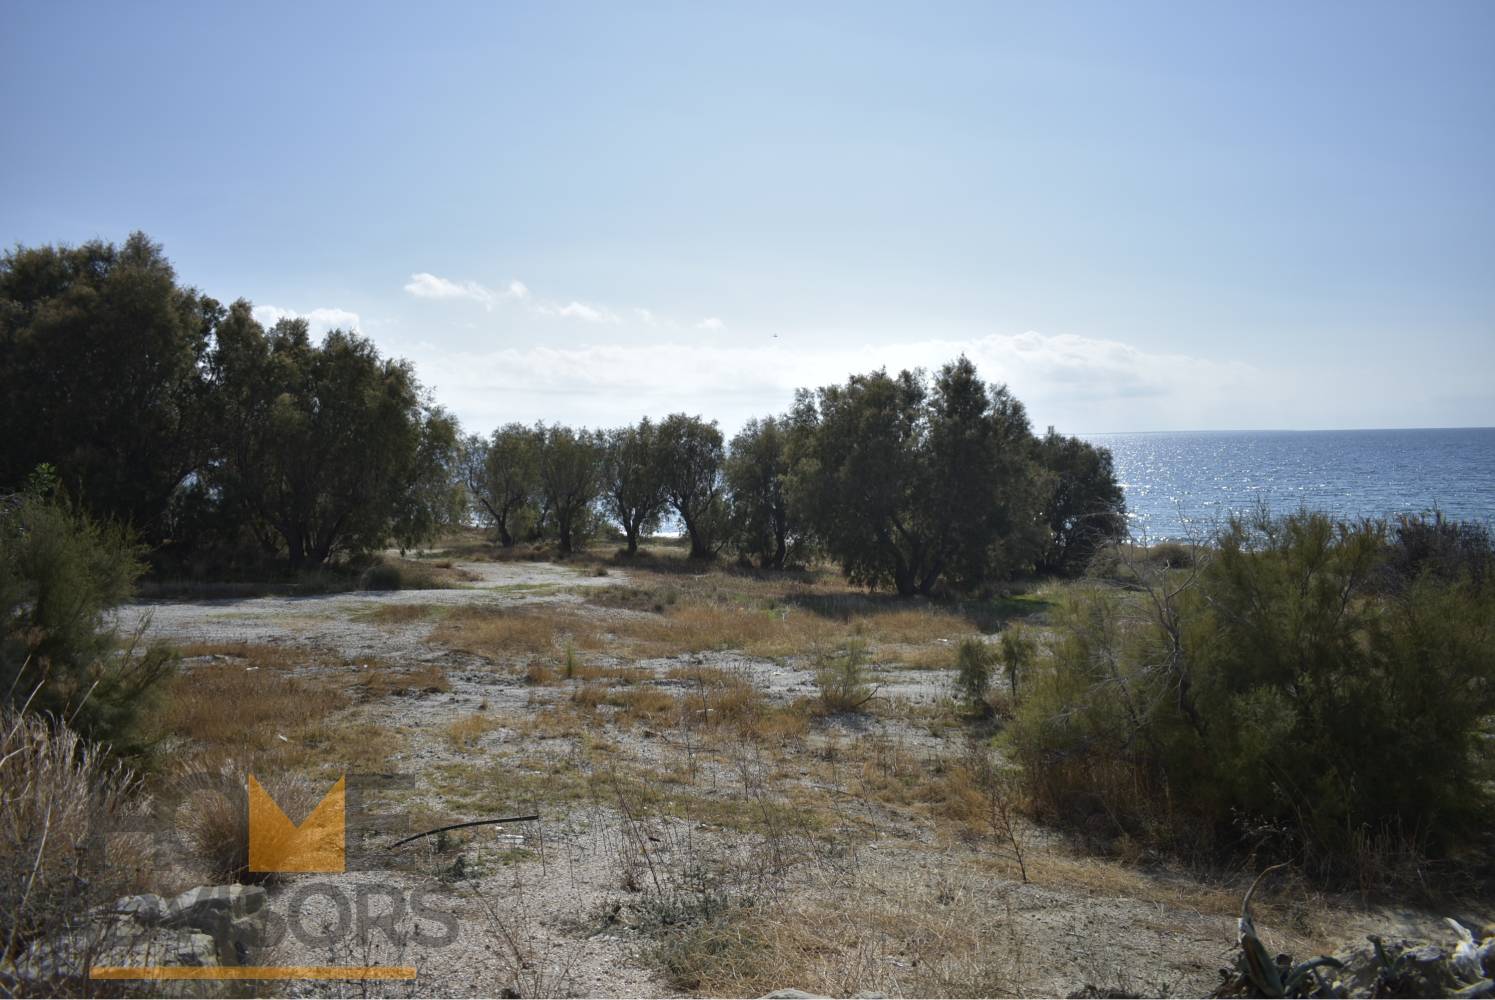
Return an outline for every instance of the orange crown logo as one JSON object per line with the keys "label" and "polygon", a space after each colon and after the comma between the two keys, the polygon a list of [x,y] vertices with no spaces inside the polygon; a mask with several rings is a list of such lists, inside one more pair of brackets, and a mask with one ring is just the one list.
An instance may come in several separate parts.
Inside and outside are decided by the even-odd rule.
{"label": "orange crown logo", "polygon": [[249,870],[259,872],[343,872],[345,868],[345,777],[341,777],[299,825],[292,822],[251,773],[247,780],[248,804]]}

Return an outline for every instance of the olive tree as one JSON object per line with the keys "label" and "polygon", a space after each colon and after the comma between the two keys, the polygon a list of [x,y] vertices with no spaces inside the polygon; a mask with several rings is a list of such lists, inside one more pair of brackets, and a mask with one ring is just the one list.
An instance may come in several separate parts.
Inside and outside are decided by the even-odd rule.
{"label": "olive tree", "polygon": [[799,393],[793,419],[799,435],[789,497],[827,551],[840,561],[850,581],[868,586],[891,585],[902,595],[929,594],[943,581],[956,589],[973,590],[1004,580],[1030,563],[1042,536],[1038,529],[1038,471],[1033,461],[1034,440],[1022,405],[1002,386],[986,386],[969,360],[963,357],[944,366],[931,382],[922,372],[904,371],[893,377],[884,370],[851,377],[846,384]]}
{"label": "olive tree", "polygon": [[585,429],[578,431],[565,426],[536,424],[536,462],[545,528],[554,532],[560,554],[569,554],[593,529],[594,507],[602,488],[601,463],[602,448],[597,436]]}
{"label": "olive tree", "polygon": [[428,404],[408,362],[382,359],[371,342],[355,334],[334,329],[319,345],[312,342],[304,319],[283,319],[267,332],[253,319],[248,302],[239,301],[220,328],[212,363],[215,389],[212,397],[223,444],[209,474],[225,502],[258,521],[278,539],[293,567],[317,566],[339,552],[369,551],[397,539],[406,545],[435,529],[450,498],[457,434],[454,421]]}
{"label": "olive tree", "polygon": [[615,429],[605,434],[602,455],[602,488],[607,511],[623,530],[629,555],[636,554],[640,536],[657,530],[667,502],[658,428],[645,416],[637,425]]}
{"label": "olive tree", "polygon": [[661,423],[659,433],[666,496],[690,539],[690,558],[701,559],[712,558],[726,542],[728,533],[726,495],[723,468],[725,456],[723,436],[716,423],[683,414],[672,414]]}
{"label": "olive tree", "polygon": [[750,420],[732,440],[724,470],[729,491],[733,534],[742,552],[757,559],[763,568],[783,568],[791,547],[791,523],[786,483],[790,468],[789,448],[790,426],[787,418],[770,417]]}
{"label": "olive tree", "polygon": [[465,449],[464,472],[469,495],[476,503],[481,515],[494,526],[501,546],[508,548],[516,544],[524,516],[533,509],[539,490],[538,452],[541,436],[537,430],[517,423],[511,423],[496,429],[488,440],[476,437],[469,438]]}

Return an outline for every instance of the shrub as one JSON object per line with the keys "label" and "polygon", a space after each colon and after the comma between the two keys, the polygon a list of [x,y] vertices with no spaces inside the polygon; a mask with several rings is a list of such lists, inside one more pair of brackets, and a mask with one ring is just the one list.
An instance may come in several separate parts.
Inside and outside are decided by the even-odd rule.
{"label": "shrub", "polygon": [[992,651],[985,642],[976,638],[964,639],[958,648],[956,660],[956,686],[962,699],[974,710],[984,713],[988,710],[987,697],[989,692],[993,662]]}
{"label": "shrub", "polygon": [[89,910],[139,886],[152,867],[147,845],[140,837],[119,830],[137,811],[134,775],[121,764],[109,760],[59,721],[0,709],[0,920],[7,929],[0,941],[0,965],[9,964],[32,938],[49,938],[67,929]]}
{"label": "shrub", "polygon": [[1000,656],[1008,678],[1010,691],[1015,702],[1018,692],[1019,676],[1030,668],[1037,651],[1037,644],[1021,623],[1013,623],[1003,630],[1000,640]]}
{"label": "shrub", "polygon": [[1171,569],[1186,568],[1194,564],[1193,554],[1190,547],[1175,541],[1166,541],[1151,546],[1147,552],[1148,559],[1164,567]]}
{"label": "shrub", "polygon": [[139,651],[139,633],[124,642],[107,623],[108,611],[129,597],[143,568],[138,547],[124,527],[92,521],[54,492],[44,470],[25,493],[0,499],[0,685],[14,705],[54,714],[91,739],[128,743],[138,711],[174,665],[174,656],[162,646]]}
{"label": "shrub", "polygon": [[1445,582],[1467,580],[1476,586],[1482,586],[1495,572],[1495,551],[1488,527],[1471,522],[1448,521],[1438,510],[1429,515],[1400,516],[1389,532],[1387,559],[1383,571],[1383,578],[1391,589],[1404,589],[1426,574]]}
{"label": "shrub", "polygon": [[1378,593],[1374,585],[1387,557],[1384,524],[1335,522],[1320,514],[1233,521],[1218,537],[1212,558],[1187,588],[1164,576],[1143,580],[1141,594],[1102,588],[1074,591],[1055,616],[1056,635],[1046,669],[1034,673],[1010,733],[1035,804],[1060,819],[1105,816],[1120,830],[1158,843],[1255,846],[1298,858],[1319,875],[1342,876],[1365,863],[1364,850],[1447,853],[1480,829],[1488,807],[1491,749],[1480,728],[1495,709],[1495,645],[1489,641],[1489,622],[1495,619],[1495,594],[1465,579],[1450,582],[1424,575],[1402,593]]}
{"label": "shrub", "polygon": [[866,645],[862,640],[848,640],[837,652],[818,655],[815,678],[819,699],[819,708],[824,715],[858,711],[876,694],[876,688],[865,679]]}
{"label": "shrub", "polygon": [[[263,882],[273,880],[275,874],[249,871],[249,803],[246,779],[253,769],[240,760],[213,764],[194,759],[179,769],[176,775],[177,802],[175,811],[177,826],[203,876],[211,882]],[[321,801],[326,789],[317,790],[309,781],[296,776],[265,783],[266,789],[291,822],[299,825]]]}

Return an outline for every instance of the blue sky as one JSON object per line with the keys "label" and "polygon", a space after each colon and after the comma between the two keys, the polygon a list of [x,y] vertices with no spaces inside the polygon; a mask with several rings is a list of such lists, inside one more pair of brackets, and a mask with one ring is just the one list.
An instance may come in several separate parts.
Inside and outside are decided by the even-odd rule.
{"label": "blue sky", "polygon": [[1035,422],[1074,432],[1168,429],[1492,425],[1495,413],[1495,3],[1471,3],[947,4],[300,4],[290,5],[9,3],[0,8],[0,72],[7,108],[0,173],[0,237],[7,245],[122,237],[138,227],[165,244],[183,279],[222,299],[249,297],[266,317],[293,312],[358,329],[405,357],[472,430],[537,417],[600,425],[683,409],[737,423],[788,406],[793,390],[877,366],[935,365],[963,350],[1027,402]]}

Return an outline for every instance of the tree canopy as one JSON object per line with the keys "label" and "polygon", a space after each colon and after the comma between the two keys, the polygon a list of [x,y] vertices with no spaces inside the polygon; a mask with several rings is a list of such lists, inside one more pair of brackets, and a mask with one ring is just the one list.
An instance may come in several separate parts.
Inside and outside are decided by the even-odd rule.
{"label": "tree canopy", "polygon": [[490,524],[500,546],[544,537],[569,554],[610,521],[632,554],[650,533],[678,524],[697,560],[731,550],[769,570],[817,553],[837,560],[853,583],[911,594],[985,591],[1025,572],[1078,574],[1101,545],[1125,532],[1124,505],[1108,451],[1051,431],[1039,440],[1022,406],[1004,386],[986,384],[964,356],[933,373],[875,371],[797,395],[791,414],[751,420],[727,443],[716,422],[682,413],[603,431],[507,422],[486,436],[462,435],[456,421],[429,398],[408,362],[386,358],[357,331],[334,330],[315,342],[305,320],[288,317],[266,330],[246,300],[225,306],[181,284],[160,246],[138,232],[124,242],[13,249],[0,262],[0,489],[17,490],[34,468],[48,462],[65,488],[96,519],[128,526],[142,537],[153,561],[180,557],[208,566],[282,560],[297,569],[392,545],[408,549],[456,522]]}
{"label": "tree canopy", "polygon": [[6,428],[0,448],[0,484],[19,484],[40,463],[51,464],[71,494],[96,516],[130,522],[151,541],[161,540],[163,515],[172,492],[196,469],[209,445],[203,415],[205,390],[202,367],[215,325],[224,314],[217,302],[180,285],[160,246],[137,231],[119,246],[95,240],[80,246],[17,247],[0,259],[0,426]]}

